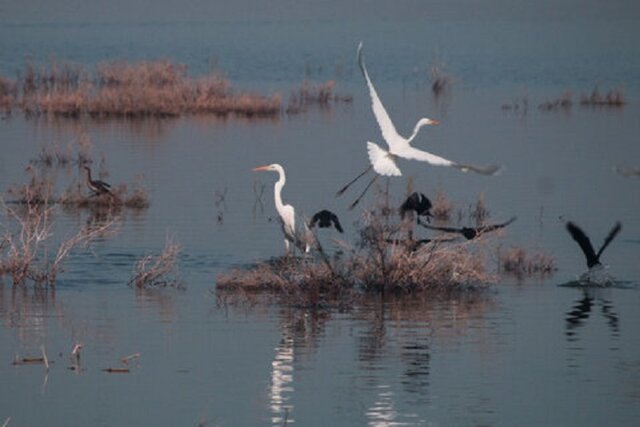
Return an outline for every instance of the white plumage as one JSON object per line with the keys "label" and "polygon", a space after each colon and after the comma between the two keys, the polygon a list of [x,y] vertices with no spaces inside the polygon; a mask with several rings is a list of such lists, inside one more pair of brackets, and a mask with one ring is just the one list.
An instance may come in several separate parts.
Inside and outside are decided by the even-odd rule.
{"label": "white plumage", "polygon": [[309,252],[310,248],[307,236],[308,232],[301,232],[296,229],[296,216],[294,207],[292,205],[283,203],[281,193],[286,181],[286,177],[284,169],[280,164],[275,163],[268,165],[254,168],[253,171],[276,171],[279,175],[279,179],[274,185],[274,198],[275,206],[282,223],[282,228],[285,238],[284,240],[286,252],[289,253],[291,249],[290,246],[291,243],[298,247],[301,251]]}

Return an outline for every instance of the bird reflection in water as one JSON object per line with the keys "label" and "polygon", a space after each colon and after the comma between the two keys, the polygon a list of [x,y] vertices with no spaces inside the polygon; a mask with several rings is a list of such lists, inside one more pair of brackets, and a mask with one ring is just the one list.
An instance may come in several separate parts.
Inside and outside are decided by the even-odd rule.
{"label": "bird reflection in water", "polygon": [[615,312],[612,301],[603,296],[603,290],[599,289],[590,288],[588,289],[583,289],[581,298],[575,302],[573,306],[566,314],[566,325],[565,335],[568,342],[574,342],[578,341],[578,329],[584,326],[598,305],[601,313],[607,324],[612,338],[617,338],[619,335],[619,315]]}
{"label": "bird reflection in water", "polygon": [[329,318],[329,313],[321,310],[285,310],[282,314],[282,337],[278,345],[275,349],[275,356],[272,362],[271,377],[271,384],[269,396],[272,415],[271,419],[273,425],[280,426],[295,422],[292,416],[294,409],[293,398],[295,389],[293,384],[294,376],[294,363],[301,353],[317,350],[320,337],[324,334],[326,322]]}

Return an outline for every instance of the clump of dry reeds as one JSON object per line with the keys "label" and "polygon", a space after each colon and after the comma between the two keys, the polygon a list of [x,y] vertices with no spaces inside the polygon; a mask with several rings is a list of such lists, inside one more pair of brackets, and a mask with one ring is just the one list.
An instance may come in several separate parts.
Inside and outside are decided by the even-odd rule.
{"label": "clump of dry reeds", "polygon": [[12,203],[26,205],[36,205],[48,203],[53,201],[53,190],[54,184],[50,177],[44,176],[40,176],[36,170],[29,165],[26,170],[30,177],[26,184],[12,186],[7,189],[7,193]]}
{"label": "clump of dry reeds", "polygon": [[51,141],[44,144],[41,148],[40,152],[37,157],[30,160],[30,163],[34,165],[49,167],[55,166],[60,167],[66,167],[72,165],[82,165],[92,163],[90,152],[91,152],[91,142],[89,138],[85,133],[81,133],[77,138],[63,147],[58,141]]}
{"label": "clump of dry reeds", "polygon": [[440,189],[436,191],[436,192],[431,210],[431,214],[435,220],[445,222],[450,220],[451,214],[453,210],[453,203],[447,199],[443,191]]}
{"label": "clump of dry reeds", "polygon": [[0,108],[6,112],[10,112],[15,102],[17,95],[18,91],[18,87],[15,81],[12,81],[4,77],[0,76]]}
{"label": "clump of dry reeds", "polygon": [[343,254],[329,257],[316,241],[316,255],[299,258],[289,256],[258,264],[249,270],[239,269],[217,277],[217,286],[219,290],[272,291],[289,300],[310,304],[316,304],[323,301],[348,298],[355,294],[376,292],[385,293],[407,293],[426,292],[445,293],[484,288],[494,279],[486,270],[486,247],[483,239],[460,243],[437,240],[413,241],[413,221],[402,221],[395,210],[381,204],[374,209],[365,213],[359,224],[359,240],[354,247],[343,243]]}
{"label": "clump of dry reeds", "polygon": [[499,251],[499,267],[502,272],[519,277],[539,275],[543,276],[551,274],[556,270],[554,259],[548,254],[540,250],[529,252],[520,247],[512,247],[505,251]]}
{"label": "clump of dry reeds", "polygon": [[334,93],[336,83],[333,79],[324,83],[314,84],[305,79],[300,88],[291,93],[286,111],[287,113],[292,114],[299,113],[306,110],[307,107],[314,105],[322,107],[329,107],[331,102],[352,102],[352,97],[348,95],[339,95]]}
{"label": "clump of dry reeds", "polygon": [[27,201],[17,208],[9,208],[2,202],[3,213],[6,219],[3,225],[5,230],[0,242],[0,274],[12,276],[13,285],[21,285],[29,281],[33,282],[35,286],[55,286],[56,277],[60,270],[62,263],[76,246],[85,246],[95,239],[114,232],[114,220],[106,221],[98,226],[88,226],[82,228],[65,240],[61,240],[55,248],[49,243],[52,236],[52,223],[51,219],[53,207],[45,200],[36,202]]}
{"label": "clump of dry reeds", "polygon": [[[621,107],[627,104],[622,89],[613,89],[602,95],[597,85],[590,94],[582,94],[580,98],[580,105],[588,107]],[[538,107],[541,110],[546,111],[569,110],[573,105],[571,92],[567,91],[559,97],[553,100],[541,103]]]}
{"label": "clump of dry reeds", "polygon": [[560,109],[567,109],[571,108],[573,104],[571,92],[567,91],[559,97],[555,99],[550,101],[546,101],[542,103],[538,106],[539,109],[545,111],[554,111]]}
{"label": "clump of dry reeds", "polygon": [[476,202],[473,206],[470,207],[469,214],[470,219],[474,220],[477,227],[483,226],[491,214],[484,200],[484,193],[480,193]]}
{"label": "clump of dry reeds", "polygon": [[110,193],[96,195],[88,189],[83,181],[77,181],[69,186],[61,195],[58,202],[67,208],[79,208],[118,209],[124,207],[134,209],[145,209],[149,207],[150,203],[148,193],[141,182],[141,176],[135,181],[130,192],[127,184],[120,184],[111,188]]}
{"label": "clump of dry reeds", "polygon": [[626,105],[623,91],[620,88],[611,90],[604,95],[600,93],[599,88],[596,86],[590,94],[582,94],[580,104],[584,106],[596,106],[619,107]]}
{"label": "clump of dry reeds", "polygon": [[197,78],[188,78],[185,65],[173,63],[167,60],[143,61],[131,64],[125,61],[106,62],[97,66],[96,76],[90,76],[82,67],[65,64],[61,66],[54,62],[47,67],[43,66],[38,69],[30,63],[21,74],[14,97],[2,97],[3,92],[11,93],[9,84],[0,85],[0,101],[15,102],[26,114],[45,114],[75,117],[86,115],[93,117],[169,117],[189,113],[234,114],[242,116],[271,116],[280,114],[281,100],[279,95],[267,96],[234,91],[226,78],[219,74]]}
{"label": "clump of dry reeds", "polygon": [[135,263],[132,276],[127,285],[139,288],[147,288],[170,287],[180,288],[182,285],[178,277],[178,260],[181,250],[181,246],[173,241],[168,235],[162,252],[158,255],[146,255]]}

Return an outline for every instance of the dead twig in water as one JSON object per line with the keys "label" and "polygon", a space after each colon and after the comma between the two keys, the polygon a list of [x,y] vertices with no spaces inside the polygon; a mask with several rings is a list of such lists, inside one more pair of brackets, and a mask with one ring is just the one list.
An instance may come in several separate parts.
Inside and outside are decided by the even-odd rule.
{"label": "dead twig in water", "polygon": [[103,372],[112,373],[130,373],[130,369],[125,367],[120,368],[116,368],[108,367],[110,368],[106,368],[102,369]]}
{"label": "dead twig in water", "polygon": [[173,241],[171,237],[167,235],[165,247],[162,253],[157,256],[151,255],[147,255],[137,261],[134,267],[133,276],[128,283],[128,286],[134,286],[138,288],[169,286],[177,288],[181,287],[180,281],[177,277],[177,265],[178,257],[181,251],[181,246]]}

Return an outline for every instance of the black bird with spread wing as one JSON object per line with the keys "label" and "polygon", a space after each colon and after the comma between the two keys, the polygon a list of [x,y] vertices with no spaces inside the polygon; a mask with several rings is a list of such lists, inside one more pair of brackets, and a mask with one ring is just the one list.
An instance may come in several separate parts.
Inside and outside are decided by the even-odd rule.
{"label": "black bird with spread wing", "polygon": [[566,225],[568,231],[572,237],[579,245],[585,256],[588,268],[590,269],[595,266],[600,265],[600,257],[605,249],[613,240],[621,230],[622,226],[620,222],[616,222],[615,224],[609,232],[597,253],[595,251],[589,238],[582,229],[572,222],[568,221]]}
{"label": "black bird with spread wing", "polygon": [[103,194],[107,194],[112,195],[110,188],[110,184],[100,180],[92,180],[91,170],[88,166],[84,166],[87,172],[87,185],[89,189],[93,191],[95,196],[99,196]]}
{"label": "black bird with spread wing", "polygon": [[477,227],[465,227],[459,228],[434,226],[426,224],[419,222],[419,224],[426,228],[434,230],[442,231],[452,233],[457,233],[461,234],[468,240],[474,239],[480,235],[489,232],[494,231],[498,229],[503,228],[515,221],[518,217],[513,217],[504,223],[488,225]]}
{"label": "black bird with spread wing", "polygon": [[310,222],[310,228],[317,226],[321,228],[328,228],[334,226],[338,232],[343,233],[343,229],[337,216],[337,215],[330,211],[326,210],[322,210],[314,214]]}
{"label": "black bird with spread wing", "polygon": [[428,223],[432,215],[430,211],[432,207],[432,203],[425,195],[421,193],[413,192],[402,204],[400,207],[400,215],[402,219],[410,212],[415,212],[418,218],[422,216],[426,217]]}

